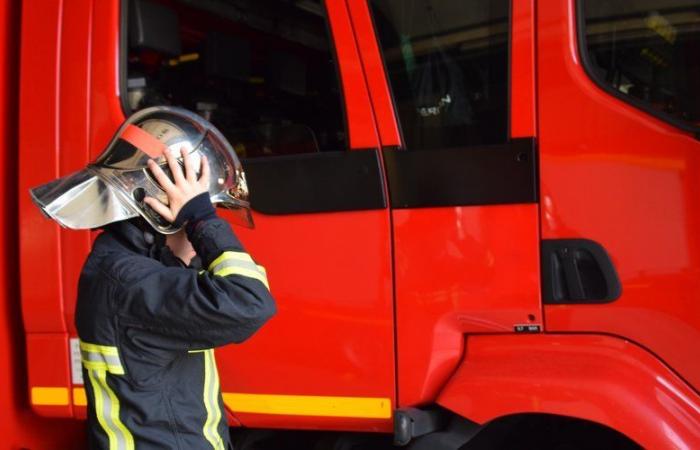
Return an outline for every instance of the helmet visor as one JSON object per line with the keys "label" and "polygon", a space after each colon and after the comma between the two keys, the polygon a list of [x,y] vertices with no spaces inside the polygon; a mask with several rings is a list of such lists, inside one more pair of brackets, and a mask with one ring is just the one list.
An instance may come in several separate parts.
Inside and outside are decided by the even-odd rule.
{"label": "helmet visor", "polygon": [[90,167],[29,190],[33,200],[37,204],[45,215],[59,223],[61,226],[73,229],[87,229],[98,228],[110,223],[136,217],[139,213],[125,201],[121,193],[100,179]]}

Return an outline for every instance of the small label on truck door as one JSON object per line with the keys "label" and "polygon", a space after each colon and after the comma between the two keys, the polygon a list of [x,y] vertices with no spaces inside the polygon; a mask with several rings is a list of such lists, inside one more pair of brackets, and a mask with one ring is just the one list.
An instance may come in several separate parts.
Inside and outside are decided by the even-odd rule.
{"label": "small label on truck door", "polygon": [[537,324],[522,324],[518,325],[514,325],[514,331],[517,333],[539,333],[541,330],[541,326]]}

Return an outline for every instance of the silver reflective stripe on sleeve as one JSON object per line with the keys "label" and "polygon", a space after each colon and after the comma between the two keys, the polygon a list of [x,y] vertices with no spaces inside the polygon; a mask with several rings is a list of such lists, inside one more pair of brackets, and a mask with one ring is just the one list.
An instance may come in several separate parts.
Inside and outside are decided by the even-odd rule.
{"label": "silver reflective stripe on sleeve", "polygon": [[260,280],[269,290],[269,284],[267,278],[265,269],[261,266],[257,265],[247,253],[241,252],[225,251],[209,265],[209,271],[218,276],[238,275]]}

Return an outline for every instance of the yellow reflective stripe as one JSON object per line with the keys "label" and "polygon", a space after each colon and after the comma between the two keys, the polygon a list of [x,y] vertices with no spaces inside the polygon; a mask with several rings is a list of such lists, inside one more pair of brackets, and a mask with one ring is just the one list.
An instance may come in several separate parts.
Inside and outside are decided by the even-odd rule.
{"label": "yellow reflective stripe", "polygon": [[[120,403],[118,398],[107,382],[107,373],[121,375],[125,374],[119,355],[118,347],[102,345],[80,341],[81,357],[82,363],[88,374],[94,397],[95,414],[100,425],[108,437],[109,445],[109,450],[134,450],[134,437],[119,418]],[[85,405],[87,402],[84,393],[81,400],[79,391],[74,390],[74,402],[78,405],[84,400]]]}
{"label": "yellow reflective stripe", "polygon": [[234,412],[304,416],[337,417],[376,419],[387,419],[392,417],[391,400],[386,398],[346,397],[322,396],[274,395],[234,393],[222,393],[224,403]]}
{"label": "yellow reflective stripe", "polygon": [[30,393],[32,405],[49,405],[53,406],[58,405],[69,405],[69,395],[68,388],[62,387],[32,387]]}
{"label": "yellow reflective stripe", "polygon": [[118,366],[106,363],[102,361],[90,361],[83,359],[82,363],[85,368],[89,370],[104,370],[115,375],[124,375],[124,371],[122,365]]}
{"label": "yellow reflective stripe", "polygon": [[119,417],[119,401],[116,395],[107,383],[105,370],[88,370],[88,375],[92,388],[95,399],[95,411],[98,422],[107,435],[109,443],[109,450],[134,450],[134,442],[133,437],[129,431],[121,421]]}
{"label": "yellow reflective stripe", "polygon": [[207,414],[207,417],[203,427],[203,433],[205,437],[209,442],[214,450],[224,450],[224,445],[221,437],[218,432],[218,425],[221,419],[221,412],[218,401],[218,394],[220,389],[217,369],[213,349],[209,349],[203,353],[204,367],[204,377],[203,400]]}
{"label": "yellow reflective stripe", "polygon": [[117,397],[113,390],[109,388],[106,382],[106,376],[105,372],[101,371],[102,376],[107,393],[110,398],[111,402],[110,414],[115,424],[125,439],[125,450],[134,450],[134,442],[133,437],[130,432],[119,418],[119,413],[120,405]]}
{"label": "yellow reflective stripe", "polygon": [[81,358],[84,367],[89,370],[105,370],[114,375],[124,375],[124,369],[121,363],[117,347],[113,346],[107,346],[89,343],[80,340]]}
{"label": "yellow reflective stripe", "polygon": [[215,267],[225,261],[230,259],[254,263],[252,257],[248,254],[244,252],[225,251],[220,255],[209,265],[208,270],[213,271]]}
{"label": "yellow reflective stripe", "polygon": [[259,280],[269,289],[269,284],[266,276],[261,272],[243,268],[239,267],[227,267],[214,273],[214,274],[218,276],[239,275]]}
{"label": "yellow reflective stripe", "polygon": [[109,355],[118,355],[118,351],[117,347],[113,346],[106,346],[84,342],[85,341],[80,341],[80,349],[88,352],[92,352],[100,354]]}
{"label": "yellow reflective stripe", "polygon": [[266,270],[263,266],[256,264],[249,254],[242,252],[237,252],[227,251],[218,256],[209,266],[208,270],[217,276],[238,275],[244,276],[256,279],[260,281],[269,289]]}
{"label": "yellow reflective stripe", "polygon": [[95,411],[98,422],[107,435],[111,450],[115,449],[116,436],[113,430],[108,425],[103,413],[104,411],[104,396],[102,387],[100,386],[95,378],[95,374],[99,371],[88,371],[88,377],[93,389],[95,400]]}
{"label": "yellow reflective stripe", "polygon": [[211,400],[214,407],[214,417],[213,419],[214,431],[219,446],[217,450],[225,450],[223,440],[218,431],[218,426],[222,418],[222,413],[219,402],[220,388],[220,382],[215,357],[214,348],[209,351],[210,366],[212,373],[213,383],[213,387]]}

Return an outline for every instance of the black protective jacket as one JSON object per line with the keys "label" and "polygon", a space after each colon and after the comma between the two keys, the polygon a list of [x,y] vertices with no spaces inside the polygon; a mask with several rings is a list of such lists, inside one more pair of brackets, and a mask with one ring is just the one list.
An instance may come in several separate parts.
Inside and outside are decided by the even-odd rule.
{"label": "black protective jacket", "polygon": [[203,449],[226,450],[230,445],[213,348],[230,343],[240,343],[257,331],[275,312],[275,305],[267,286],[265,271],[248,256],[226,222],[217,217],[188,228],[188,235],[201,262],[201,268],[186,267],[161,243],[162,239],[134,220],[112,224],[97,238],[81,273],[76,311],[76,324],[80,340],[84,380],[88,401],[89,439],[91,448],[115,450],[178,449]]}

